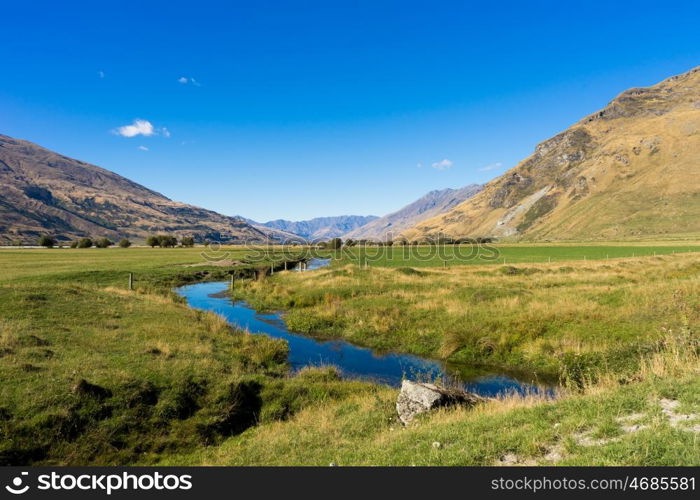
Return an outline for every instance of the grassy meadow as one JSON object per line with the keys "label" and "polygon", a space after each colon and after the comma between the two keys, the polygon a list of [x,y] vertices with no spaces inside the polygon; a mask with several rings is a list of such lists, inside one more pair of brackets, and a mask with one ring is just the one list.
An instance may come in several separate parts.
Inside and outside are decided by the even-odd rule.
{"label": "grassy meadow", "polygon": [[616,244],[485,244],[473,245],[469,244],[457,245],[408,245],[353,247],[345,247],[340,251],[334,253],[334,257],[341,263],[380,267],[424,267],[502,264],[514,264],[564,262],[575,260],[606,260],[619,258],[638,257],[696,252],[700,251],[700,247],[696,242],[680,244],[676,242],[661,243],[655,242],[636,244],[623,242]]}
{"label": "grassy meadow", "polygon": [[697,253],[669,254],[664,255],[591,261],[570,261],[561,263],[467,266],[442,268],[437,260],[432,260],[433,267],[369,267],[346,264],[340,259],[331,267],[312,273],[281,273],[272,280],[244,282],[235,292],[235,297],[247,300],[258,309],[285,310],[287,323],[292,330],[320,337],[341,337],[352,342],[382,351],[394,350],[474,365],[492,365],[539,371],[548,374],[582,377],[588,371],[605,367],[617,370],[633,369],[639,354],[653,350],[666,333],[697,322],[700,279],[700,261]]}
{"label": "grassy meadow", "polygon": [[[675,244],[634,245],[635,257],[612,256],[549,263],[550,254],[577,255],[575,246],[543,246],[537,262],[449,266],[434,258],[431,265],[371,265],[367,270],[339,258],[331,267],[308,273],[278,272],[264,279],[244,279],[247,270],[280,264],[285,255],[277,249],[261,262],[259,250],[222,248],[215,264],[202,258],[202,249],[0,249],[0,377],[0,462],[4,464],[158,464],[325,465],[382,464],[397,465],[554,464],[698,465],[699,396],[697,327],[700,314],[700,258]],[[286,310],[289,327],[311,335],[340,337],[375,349],[409,352],[465,363],[525,368],[561,377],[567,388],[558,400],[506,398],[473,410],[451,409],[428,414],[406,429],[395,421],[395,389],[368,383],[341,380],[332,368],[316,368],[288,375],[285,343],[231,329],[218,315],[191,310],[171,290],[173,286],[198,281],[227,279],[231,271],[240,272],[235,294],[258,307]],[[135,273],[135,291],[127,290],[127,273]],[[689,416],[681,425],[673,415]]]}
{"label": "grassy meadow", "polygon": [[161,288],[184,283],[194,278],[198,271],[223,276],[230,270],[242,271],[300,258],[303,254],[303,249],[291,248],[284,250],[280,247],[245,247],[227,246],[213,249],[203,247],[181,248],[152,248],[144,247],[97,249],[99,248],[79,249],[58,248],[50,249],[0,249],[0,264],[2,271],[0,283],[69,283],[85,285],[126,287],[128,283],[128,273],[133,272],[139,287],[155,286]]}

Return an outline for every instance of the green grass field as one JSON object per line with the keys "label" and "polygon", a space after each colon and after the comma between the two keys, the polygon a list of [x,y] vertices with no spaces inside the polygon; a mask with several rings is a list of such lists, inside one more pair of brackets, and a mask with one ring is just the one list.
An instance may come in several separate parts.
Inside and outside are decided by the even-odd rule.
{"label": "green grass field", "polygon": [[[280,263],[284,255],[279,248],[261,260],[259,250],[233,248],[226,257],[229,265],[211,265],[201,256],[202,249],[0,249],[0,378],[0,464],[41,464],[82,465],[115,464],[395,464],[497,464],[502,462],[576,464],[698,464],[699,446],[693,417],[686,428],[672,425],[661,404],[670,399],[684,415],[698,414],[698,318],[700,314],[700,262],[695,254],[666,253],[653,256],[655,246],[635,245],[633,252],[652,252],[643,257],[548,263],[549,253],[574,256],[582,249],[569,246],[525,246],[540,262],[442,268],[437,258],[427,266],[396,265],[358,270],[356,263],[335,262],[331,268],[305,273],[279,272],[262,280],[240,279],[236,293],[258,305],[286,309],[290,326],[314,335],[336,336],[381,349],[428,354],[463,362],[507,365],[556,372],[568,384],[569,390],[555,403],[532,399],[496,401],[474,411],[453,409],[425,416],[405,430],[396,422],[394,412],[395,390],[372,384],[340,380],[333,370],[320,368],[288,376],[284,343],[234,330],[216,315],[189,310],[170,288],[193,281],[227,279],[230,270],[239,272]],[[646,427],[641,432],[626,432],[624,419],[634,414]],[[135,291],[127,290],[128,272],[135,273]]]}
{"label": "green grass field", "polygon": [[[286,260],[295,260],[305,255],[305,249],[291,248],[284,250],[280,247],[255,247],[247,248],[231,246],[211,250],[204,247],[184,248],[147,248],[71,249],[65,248],[43,249],[0,249],[0,268],[2,272],[0,283],[56,283],[127,287],[128,275],[132,271],[137,286],[170,286],[190,281],[198,272],[207,271],[211,276],[206,279],[225,278],[225,274],[231,269],[242,270],[268,267],[273,261],[276,265]],[[328,252],[318,251],[318,255],[325,256]]]}
{"label": "green grass field", "polygon": [[599,260],[685,253],[700,251],[700,246],[692,244],[626,244],[612,245],[548,245],[544,244],[534,245],[521,244],[517,245],[495,244],[467,245],[402,246],[382,247],[377,246],[344,248],[339,252],[335,252],[334,256],[340,264],[366,265],[380,267],[421,267],[508,264],[513,264]]}

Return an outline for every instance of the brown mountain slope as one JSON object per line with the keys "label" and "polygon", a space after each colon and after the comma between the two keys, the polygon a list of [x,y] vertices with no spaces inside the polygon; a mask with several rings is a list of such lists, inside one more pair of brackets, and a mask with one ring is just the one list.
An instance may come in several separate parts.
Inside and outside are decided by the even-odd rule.
{"label": "brown mountain slope", "polygon": [[631,89],[618,96],[605,109],[587,117],[567,130],[540,144],[532,155],[502,176],[488,183],[483,191],[446,214],[427,220],[404,232],[404,237],[418,239],[442,233],[451,236],[493,236],[527,240],[600,239],[699,235],[700,231],[700,67],[684,74],[670,78],[652,87]]}
{"label": "brown mountain slope", "polygon": [[50,234],[64,241],[84,236],[116,238],[125,237],[141,239],[152,233],[165,232],[181,236],[192,236],[201,241],[206,239],[230,242],[241,242],[247,239],[265,241],[267,236],[239,218],[230,217],[197,207],[173,201],[164,196],[105,169],[63,156],[29,142],[0,135],[0,245],[18,241],[35,244],[39,235]]}

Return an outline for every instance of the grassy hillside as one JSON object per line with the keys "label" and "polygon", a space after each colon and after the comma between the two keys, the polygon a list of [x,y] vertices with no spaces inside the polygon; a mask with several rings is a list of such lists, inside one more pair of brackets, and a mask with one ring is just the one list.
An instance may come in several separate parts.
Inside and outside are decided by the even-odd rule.
{"label": "grassy hillside", "polygon": [[531,240],[602,240],[676,236],[687,237],[700,235],[700,83],[700,68],[669,79],[653,87],[628,90],[616,98],[604,109],[585,118],[567,130],[540,144],[532,155],[502,176],[488,183],[482,192],[445,214],[421,223],[403,235],[411,240],[442,233],[451,236],[493,236]]}

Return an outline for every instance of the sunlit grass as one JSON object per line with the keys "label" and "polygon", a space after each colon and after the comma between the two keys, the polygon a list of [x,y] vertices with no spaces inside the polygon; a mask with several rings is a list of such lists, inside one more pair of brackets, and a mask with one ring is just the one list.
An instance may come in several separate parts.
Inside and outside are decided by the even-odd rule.
{"label": "sunlit grass", "polygon": [[[269,265],[270,261],[252,262],[247,249],[231,249],[231,266],[202,265],[201,249],[134,248],[125,250],[0,250],[0,375],[5,382],[0,390],[0,461],[4,464],[169,464],[312,465],[491,465],[512,454],[521,463],[660,465],[698,465],[698,436],[684,428],[673,427],[659,407],[660,397],[678,401],[680,411],[697,414],[699,406],[697,327],[700,310],[700,262],[695,254],[674,253],[581,261],[493,264],[478,266],[394,266],[359,269],[357,263],[336,262],[332,267],[309,273],[281,272],[261,280],[239,279],[236,294],[259,306],[287,310],[289,326],[313,335],[339,336],[370,347],[443,357],[469,364],[497,364],[559,373],[566,387],[556,402],[510,396],[474,409],[442,410],[420,418],[406,430],[395,421],[396,390],[372,384],[339,380],[334,368],[324,367],[287,375],[285,343],[233,330],[219,315],[190,310],[169,290],[176,284],[228,278],[228,272]],[[626,436],[615,418],[641,413],[646,430]],[[110,395],[90,395],[74,389],[83,378]],[[580,433],[609,441],[597,446],[581,446]],[[128,272],[135,273],[135,291],[127,290]],[[270,258],[279,263],[281,251]]]}
{"label": "sunlit grass", "polygon": [[697,322],[700,281],[700,263],[695,253],[615,260],[505,266],[501,265],[423,268],[420,272],[408,273],[405,268],[359,268],[350,264],[310,273],[283,273],[264,281],[244,281],[236,292],[236,296],[248,300],[256,307],[288,311],[287,322],[291,328],[307,334],[324,337],[338,336],[359,344],[383,350],[395,350],[477,364],[499,364],[558,373],[571,369],[571,364],[607,364],[620,370],[627,369],[626,360],[635,359],[638,351],[652,349],[665,330],[679,327],[683,321]]}

